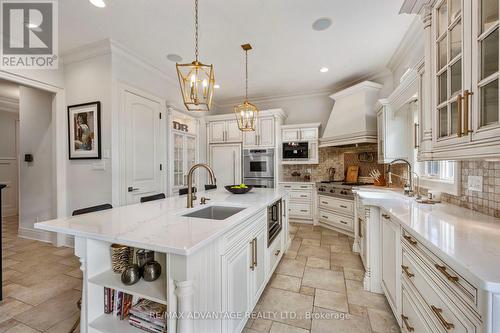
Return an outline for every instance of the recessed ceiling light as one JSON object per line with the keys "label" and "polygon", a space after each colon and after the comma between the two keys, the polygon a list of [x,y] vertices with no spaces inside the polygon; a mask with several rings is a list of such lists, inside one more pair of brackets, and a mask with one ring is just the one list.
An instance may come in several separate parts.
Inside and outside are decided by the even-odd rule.
{"label": "recessed ceiling light", "polygon": [[325,73],[329,71],[330,70],[326,67],[321,67],[320,70],[321,73]]}
{"label": "recessed ceiling light", "polygon": [[89,0],[90,2],[90,3],[99,8],[103,8],[106,7],[106,4],[104,0]]}
{"label": "recessed ceiling light", "polygon": [[176,54],[168,54],[167,57],[167,59],[173,62],[174,62],[178,63],[182,61],[182,57],[180,55]]}
{"label": "recessed ceiling light", "polygon": [[329,18],[321,18],[313,22],[312,26],[313,30],[318,31],[322,31],[326,30],[331,27],[332,23],[332,20]]}
{"label": "recessed ceiling light", "polygon": [[220,87],[220,85],[219,84],[215,84],[214,87],[215,89],[219,89]]}

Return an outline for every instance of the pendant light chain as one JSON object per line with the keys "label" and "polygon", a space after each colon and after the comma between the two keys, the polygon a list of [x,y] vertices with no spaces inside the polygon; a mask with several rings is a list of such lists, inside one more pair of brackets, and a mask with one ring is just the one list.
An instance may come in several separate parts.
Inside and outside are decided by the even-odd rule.
{"label": "pendant light chain", "polygon": [[246,95],[245,99],[248,100],[248,50],[245,50],[246,58]]}
{"label": "pendant light chain", "polygon": [[196,62],[198,62],[199,51],[198,42],[198,32],[199,28],[198,17],[198,0],[195,0],[195,54]]}

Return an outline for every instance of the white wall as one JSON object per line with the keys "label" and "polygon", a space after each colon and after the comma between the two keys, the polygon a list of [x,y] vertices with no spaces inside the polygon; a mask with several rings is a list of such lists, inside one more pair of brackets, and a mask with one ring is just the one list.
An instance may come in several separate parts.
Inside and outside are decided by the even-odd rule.
{"label": "white wall", "polygon": [[[78,104],[97,101],[101,101],[101,140],[103,160],[68,160],[67,165],[67,196],[68,214],[77,209],[112,202],[111,187],[112,182],[111,161],[110,155],[111,149],[111,54],[105,54],[88,59],[65,64],[64,77],[65,82],[66,100],[68,106]],[[105,170],[95,170],[94,165],[105,162]]]}
{"label": "white wall", "polygon": [[28,153],[33,155],[34,161],[30,163],[25,163],[22,158],[20,169],[20,229],[29,230],[34,230],[33,226],[35,222],[54,218],[56,204],[52,141],[53,134],[52,121],[52,111],[53,95],[49,93],[36,89],[20,86],[20,104],[19,108],[20,128],[20,151],[21,157]]}
{"label": "white wall", "polygon": [[16,122],[19,118],[19,114],[12,112],[8,112],[0,110],[0,158],[16,158]]}

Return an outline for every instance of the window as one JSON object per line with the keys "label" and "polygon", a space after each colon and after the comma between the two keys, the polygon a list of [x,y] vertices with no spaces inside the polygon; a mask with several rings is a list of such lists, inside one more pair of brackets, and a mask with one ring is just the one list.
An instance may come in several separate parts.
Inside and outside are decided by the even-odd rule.
{"label": "window", "polygon": [[422,176],[424,177],[431,178],[437,180],[450,181],[454,181],[455,171],[455,163],[450,161],[427,161],[429,162],[424,162],[424,166]]}

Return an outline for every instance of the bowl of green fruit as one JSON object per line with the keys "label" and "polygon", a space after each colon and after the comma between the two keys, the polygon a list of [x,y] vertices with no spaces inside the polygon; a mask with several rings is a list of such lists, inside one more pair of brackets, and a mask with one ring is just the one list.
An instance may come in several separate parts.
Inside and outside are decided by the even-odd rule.
{"label": "bowl of green fruit", "polygon": [[247,193],[252,190],[253,186],[242,184],[238,185],[233,185],[225,186],[225,189],[230,192],[234,194],[243,194]]}

